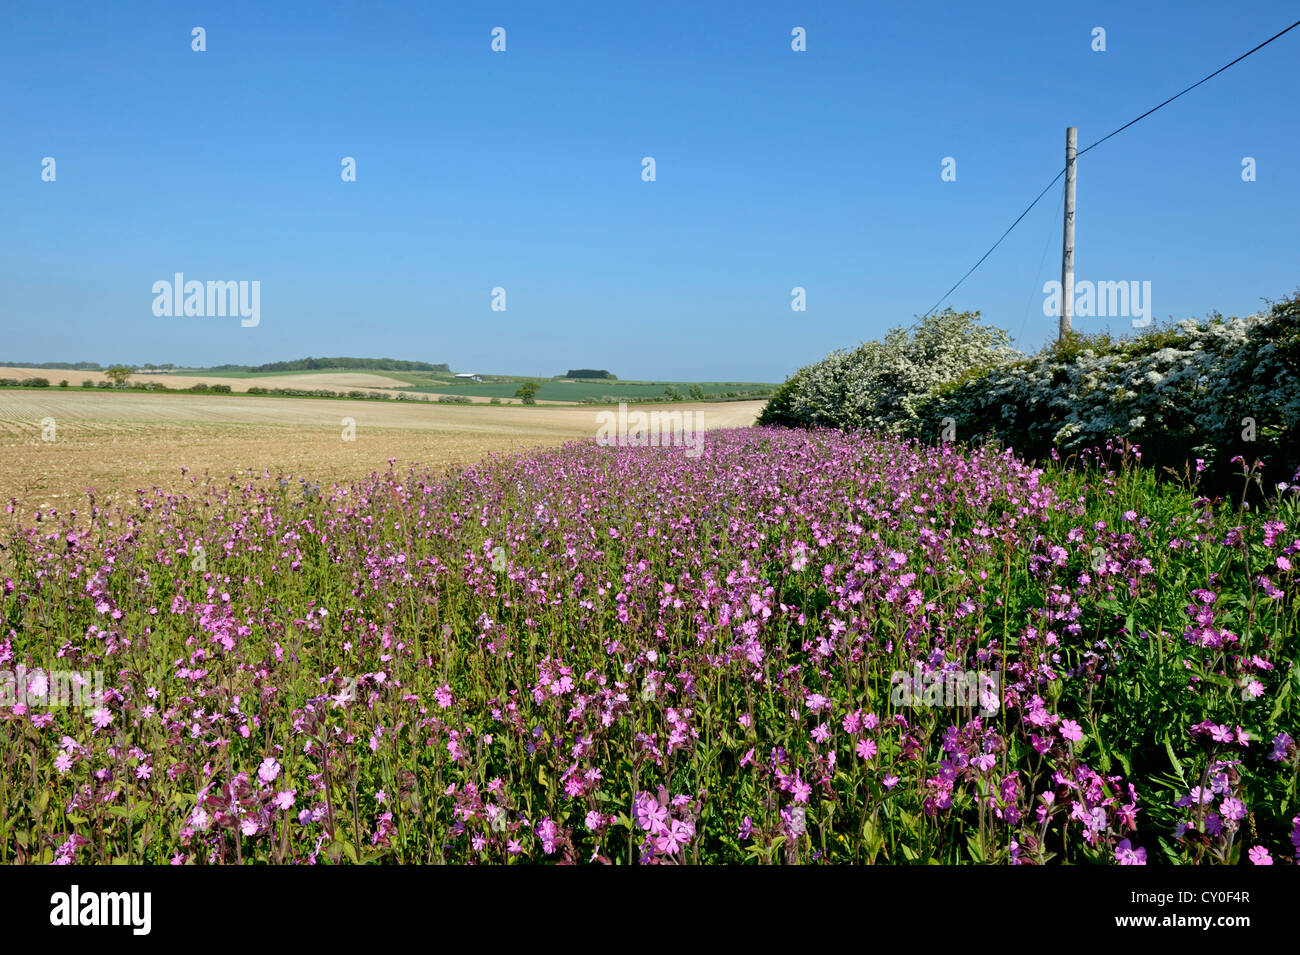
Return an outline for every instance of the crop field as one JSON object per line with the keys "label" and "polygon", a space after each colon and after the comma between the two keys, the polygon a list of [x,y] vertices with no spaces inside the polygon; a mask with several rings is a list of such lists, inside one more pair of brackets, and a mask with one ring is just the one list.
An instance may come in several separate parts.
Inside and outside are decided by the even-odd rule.
{"label": "crop field", "polygon": [[[523,381],[535,381],[539,386],[538,399],[547,402],[574,403],[586,400],[643,401],[662,399],[670,387],[685,397],[693,386],[703,392],[706,398],[767,394],[774,386],[767,383],[743,382],[704,382],[632,381],[594,379],[534,378],[519,376],[485,375],[482,382],[455,378],[449,374],[414,371],[386,371],[382,373],[364,373],[327,371],[254,373],[250,372],[181,370],[178,376],[158,376],[163,382],[186,380],[220,381],[231,384],[233,390],[244,390],[249,386],[314,388],[349,387],[401,389],[412,393],[462,395],[474,400],[511,399]],[[356,385],[343,379],[357,379]]]}
{"label": "crop field", "polygon": [[[773,386],[759,383],[711,382],[687,383],[549,379],[534,379],[538,384],[537,400],[550,402],[613,401],[651,401],[663,398],[670,387],[685,396],[692,385],[697,385],[707,398],[723,397],[730,393],[747,395],[765,393]],[[461,395],[474,397],[507,399],[514,395],[521,381],[529,379],[494,380],[479,382],[450,381],[431,379],[422,380],[411,374],[409,391]]]}
{"label": "crop field", "polygon": [[[459,405],[242,396],[156,395],[145,392],[57,389],[0,389],[0,497],[33,506],[85,500],[84,489],[93,487],[102,494],[153,486],[177,487],[185,467],[188,482],[207,473],[220,477],[248,469],[305,476],[318,483],[355,478],[388,468],[387,458],[437,469],[475,463],[484,455],[596,436],[596,411],[591,408]],[[762,402],[676,403],[673,410],[695,410],[704,429],[752,424]],[[345,417],[355,422],[354,440],[344,440]],[[52,440],[43,439],[43,421],[53,422]]]}
{"label": "crop field", "polygon": [[[232,391],[239,392],[255,386],[310,389],[401,389],[407,384],[405,380],[385,374],[348,370],[249,374],[195,370],[164,374],[135,374],[130,379],[132,383],[153,383],[163,388],[179,390],[202,384],[229,384]],[[0,378],[12,378],[20,381],[43,377],[54,384],[66,379],[71,387],[80,387],[86,380],[98,385],[109,380],[103,371],[48,369],[0,366]]]}
{"label": "crop field", "polygon": [[[132,374],[130,384],[151,384],[163,389],[179,390],[201,385],[227,384],[233,393],[245,392],[252,388],[318,390],[331,390],[343,394],[353,390],[434,399],[443,395],[465,397],[472,403],[519,403],[515,395],[521,383],[532,380],[538,384],[537,399],[542,402],[560,404],[664,401],[672,391],[684,400],[697,388],[702,400],[751,400],[769,394],[774,386],[763,383],[741,382],[660,382],[490,376],[482,382],[455,378],[450,374],[413,371],[382,371],[327,370],[260,372],[233,370],[180,369],[170,374]],[[87,381],[97,385],[108,380],[104,372],[0,366],[0,377],[22,381],[41,377],[56,385],[64,379],[75,388]]]}

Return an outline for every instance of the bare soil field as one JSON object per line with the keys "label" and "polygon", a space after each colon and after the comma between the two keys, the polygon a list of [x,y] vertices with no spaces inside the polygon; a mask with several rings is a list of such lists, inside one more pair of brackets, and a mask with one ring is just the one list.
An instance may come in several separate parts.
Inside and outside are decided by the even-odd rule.
{"label": "bare soil field", "polygon": [[[94,488],[100,503],[110,494],[157,486],[174,490],[206,474],[220,478],[248,470],[305,478],[324,485],[387,469],[388,458],[438,469],[477,462],[485,455],[579,439],[594,440],[600,408],[457,405],[242,396],[154,395],[143,393],[53,389],[0,389],[0,498],[33,507],[56,504],[61,510],[85,500],[85,489]],[[658,408],[697,412],[705,429],[752,425],[763,401],[678,404]],[[355,421],[355,440],[344,440],[345,418]],[[42,422],[53,420],[52,441]]]}
{"label": "bare soil field", "polygon": [[[234,392],[242,392],[253,386],[272,388],[333,389],[343,390],[403,388],[406,382],[379,374],[364,372],[339,371],[237,378],[214,375],[174,374],[132,374],[130,383],[155,382],[169,389],[182,390],[199,383],[229,385]],[[96,383],[109,380],[103,372],[60,369],[47,369],[16,367],[0,367],[0,378],[14,378],[22,381],[38,377],[48,379],[54,386],[61,380],[67,380],[75,388],[87,380]]]}

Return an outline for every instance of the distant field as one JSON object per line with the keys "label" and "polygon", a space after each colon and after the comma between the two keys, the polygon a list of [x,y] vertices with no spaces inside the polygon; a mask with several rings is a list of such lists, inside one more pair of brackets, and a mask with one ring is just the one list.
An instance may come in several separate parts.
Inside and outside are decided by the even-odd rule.
{"label": "distant field", "polygon": [[404,375],[411,382],[407,390],[417,392],[505,398],[513,396],[522,381],[531,380],[539,384],[538,399],[544,401],[578,402],[584,399],[600,400],[607,397],[617,401],[645,400],[663,398],[667,388],[672,387],[685,396],[692,385],[698,385],[707,398],[722,398],[729,392],[743,393],[771,389],[772,385],[760,383],[694,382],[651,382],[514,378],[498,381],[470,382],[421,379],[416,374]]}
{"label": "distant field", "polygon": [[[269,373],[255,375],[244,373],[204,372],[184,372],[173,374],[141,374],[131,376],[130,382],[153,382],[170,389],[184,389],[200,383],[221,383],[230,384],[232,391],[245,391],[250,386],[261,385],[266,387],[360,389],[401,388],[407,384],[402,379],[369,372],[343,371]],[[103,372],[11,367],[0,367],[0,378],[14,378],[20,380],[35,378],[47,378],[54,387],[62,380],[68,380],[70,387],[80,387],[85,380],[97,383],[108,380]]]}
{"label": "distant field", "polygon": [[[465,405],[250,396],[157,395],[149,393],[50,388],[0,390],[0,499],[16,498],[33,506],[84,501],[83,489],[94,486],[101,495],[153,486],[177,487],[184,466],[192,477],[206,471],[220,477],[244,469],[305,476],[318,483],[346,480],[386,469],[389,457],[438,468],[476,462],[485,454],[595,437],[597,409],[582,407],[544,407]],[[762,405],[760,401],[672,404],[671,410],[697,410],[706,429],[752,425]],[[355,441],[343,441],[343,418],[355,419]],[[42,419],[54,419],[54,441],[42,441]]]}
{"label": "distant field", "polygon": [[[686,397],[692,385],[700,387],[706,398],[721,398],[731,393],[738,397],[747,393],[767,392],[776,387],[769,383],[741,382],[660,382],[587,379],[536,378],[485,374],[482,382],[466,381],[444,373],[416,371],[352,372],[324,371],[259,373],[239,371],[204,372],[182,369],[184,376],[228,381],[234,390],[246,390],[233,382],[263,385],[267,387],[334,387],[326,381],[331,377],[349,375],[390,379],[387,383],[359,384],[355,387],[397,388],[415,393],[435,395],[460,395],[483,400],[512,398],[523,381],[536,381],[540,387],[537,396],[540,401],[576,402],[609,398],[615,401],[629,401],[662,398],[670,386]],[[169,381],[171,376],[159,376]]]}
{"label": "distant field", "polygon": [[[432,400],[441,395],[468,397],[473,403],[488,402],[494,398],[509,404],[523,381],[538,382],[537,399],[542,402],[577,403],[587,401],[631,402],[664,399],[670,387],[687,399],[692,386],[700,388],[706,400],[734,400],[767,394],[775,387],[767,383],[741,382],[658,382],[585,379],[552,379],[486,375],[483,382],[468,381],[437,372],[320,370],[316,371],[262,372],[220,370],[179,369],[169,374],[133,374],[130,383],[151,382],[175,391],[203,383],[229,385],[233,392],[246,392],[250,387],[373,391],[399,392],[428,396]],[[102,372],[0,367],[0,378],[29,379],[35,377],[47,378],[53,387],[65,379],[75,388],[87,380],[96,383],[107,380]]]}

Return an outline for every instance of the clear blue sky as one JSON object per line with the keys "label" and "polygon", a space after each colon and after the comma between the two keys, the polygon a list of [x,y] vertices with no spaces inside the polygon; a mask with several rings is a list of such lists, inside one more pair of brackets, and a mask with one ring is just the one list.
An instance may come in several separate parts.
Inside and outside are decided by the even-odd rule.
{"label": "clear blue sky", "polygon": [[[963,274],[1062,165],[1066,125],[1087,145],[1300,17],[1296,2],[823,4],[747,3],[36,3],[6,2],[0,20],[0,360],[252,363],[323,354],[447,361],[457,370],[549,375],[580,365],[607,368],[624,378],[777,380],[828,352],[909,323]],[[1248,313],[1300,286],[1300,122],[1300,28],[1079,160],[1078,278],[1151,281],[1155,317]],[[1060,184],[950,300],[1010,330],[1023,348],[1040,346],[1055,325],[1042,314],[1042,282],[1060,274]],[[180,271],[189,279],[261,281],[261,321],[154,317],[152,283]],[[357,182],[340,181],[341,157],[357,158]],[[808,311],[791,312],[790,289],[806,287]],[[807,28],[807,53],[790,50],[792,27]],[[957,159],[957,182],[940,181],[942,157]],[[191,27],[207,29],[207,52],[191,51]],[[1241,181],[1242,157],[1256,157],[1258,181]],[[494,26],[507,28],[507,52],[490,51]],[[492,287],[507,289],[507,312],[490,310]],[[1107,52],[1091,51],[1092,27],[1107,29]],[[641,181],[641,158],[656,158],[657,182]],[[44,156],[56,158],[57,181],[40,181]]]}

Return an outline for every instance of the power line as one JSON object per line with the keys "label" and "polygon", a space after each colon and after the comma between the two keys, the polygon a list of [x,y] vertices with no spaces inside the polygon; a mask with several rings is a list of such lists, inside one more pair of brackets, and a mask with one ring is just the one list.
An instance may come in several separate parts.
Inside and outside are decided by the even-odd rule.
{"label": "power line", "polygon": [[1128,128],[1221,73],[1256,52],[1300,25],[1300,19],[1286,28],[1207,76],[1098,140],[1076,154],[1076,158],[1082,155],[1098,145]]}
{"label": "power line", "polygon": [[980,266],[1005,238],[1062,176],[1066,170],[1063,168],[1016,219],[971,269],[930,308],[923,314],[928,315],[944,301]]}
{"label": "power line", "polygon": [[[1300,25],[1299,20],[1289,26],[1232,61],[1093,143],[1076,154],[1076,159],[1102,143],[1128,128],[1248,57]],[[1062,176],[1065,172],[1064,167],[1045,188],[1035,198],[970,270],[931,307],[923,315],[928,316],[954,292],[988,257]]]}

